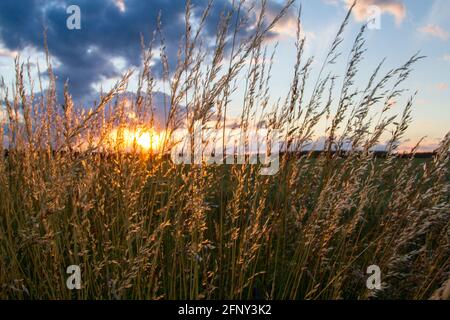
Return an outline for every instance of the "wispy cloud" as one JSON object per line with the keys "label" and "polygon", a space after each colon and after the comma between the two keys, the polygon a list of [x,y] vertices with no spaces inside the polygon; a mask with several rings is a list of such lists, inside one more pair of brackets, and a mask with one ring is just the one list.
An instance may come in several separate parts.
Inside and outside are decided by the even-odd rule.
{"label": "wispy cloud", "polygon": [[441,91],[445,91],[448,90],[449,86],[447,83],[445,83],[441,82],[443,83],[438,83],[436,86],[437,89]]}
{"label": "wispy cloud", "polygon": [[[437,138],[427,138],[427,137],[422,140],[417,149],[418,152],[433,152],[438,149],[440,145],[441,139]],[[399,145],[398,151],[401,152],[409,152],[414,148],[415,148],[418,141],[412,140],[406,140]]]}
{"label": "wispy cloud", "polygon": [[[363,21],[368,19],[370,14],[370,10],[371,6],[376,6],[380,9],[381,13],[391,14],[395,19],[396,23],[399,24],[405,19],[407,13],[405,4],[400,0],[359,0],[356,4],[354,11],[355,18],[359,21]],[[349,9],[354,2],[354,0],[323,0],[326,4],[336,5],[340,3],[345,4]]]}
{"label": "wispy cloud", "polygon": [[[286,38],[295,38],[297,33],[297,16],[291,14],[281,19],[277,25],[275,25],[271,32],[275,34],[275,36],[272,36],[271,41],[275,40],[277,41],[282,40]],[[300,37],[307,37],[310,39],[314,39],[317,35],[311,31],[306,31],[302,25],[301,27],[301,32]],[[269,15],[269,20],[273,17]]]}
{"label": "wispy cloud", "polygon": [[428,25],[418,28],[418,31],[423,34],[429,36],[433,37],[438,38],[444,41],[447,41],[449,37],[449,33],[440,27],[440,26],[432,24],[428,24]]}
{"label": "wispy cloud", "polygon": [[[375,6],[379,7],[382,13],[386,13],[392,15],[395,19],[397,24],[399,24],[405,19],[406,15],[406,7],[402,1],[394,0],[361,0],[357,2],[355,9],[355,15],[358,20],[366,20],[368,17],[368,13],[370,6]],[[352,5],[355,0],[346,0],[348,6]]]}
{"label": "wispy cloud", "polygon": [[13,51],[5,48],[0,48],[0,58],[6,57],[9,58],[14,58],[16,57],[18,53],[17,51]]}
{"label": "wispy cloud", "polygon": [[126,6],[124,0],[115,0],[115,4],[119,10],[119,11],[124,12],[126,11]]}

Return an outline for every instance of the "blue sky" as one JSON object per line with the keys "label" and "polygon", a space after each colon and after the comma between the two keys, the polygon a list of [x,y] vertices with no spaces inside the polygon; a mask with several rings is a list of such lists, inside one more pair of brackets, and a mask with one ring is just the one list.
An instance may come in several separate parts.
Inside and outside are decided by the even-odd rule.
{"label": "blue sky", "polygon": [[[377,4],[381,6],[391,4],[399,4],[402,10],[390,7],[382,11],[380,30],[369,30],[367,34],[367,44],[368,50],[362,65],[361,73],[368,77],[381,59],[386,57],[386,67],[392,68],[401,65],[413,54],[418,51],[427,57],[415,66],[410,78],[404,86],[412,91],[418,90],[418,94],[413,112],[413,123],[406,138],[411,140],[407,145],[412,145],[423,136],[427,136],[426,144],[434,144],[442,138],[450,129],[450,3],[446,0],[432,0],[378,1],[371,1],[359,1],[362,9],[366,3],[370,5]],[[303,23],[306,30],[309,44],[308,54],[313,55],[321,62],[347,10],[347,2],[342,0],[332,1],[303,0]],[[281,90],[285,73],[292,64],[294,52],[291,41],[286,40],[280,44],[280,54],[288,56],[280,59],[282,66],[274,68],[275,72],[274,79],[278,79],[277,89]],[[352,40],[365,17],[354,15],[347,33],[348,37],[345,44],[349,48],[352,44]]]}
{"label": "blue sky", "polygon": [[[9,84],[13,78],[13,57],[19,52],[24,60],[29,56],[31,60],[43,62],[43,48],[42,25],[47,25],[50,51],[57,62],[55,70],[60,80],[69,79],[72,91],[80,99],[92,96],[101,85],[106,89],[127,67],[139,65],[139,37],[141,32],[148,35],[155,26],[156,17],[160,10],[165,20],[165,31],[170,51],[174,52],[184,26],[179,16],[184,12],[184,0],[163,0],[141,1],[136,0],[60,1],[26,0],[1,0],[0,5],[0,73]],[[446,0],[359,0],[346,33],[346,40],[343,49],[345,55],[362,23],[367,20],[367,8],[375,4],[381,11],[380,30],[369,30],[367,34],[368,51],[361,67],[362,80],[368,77],[381,59],[387,57],[386,69],[399,66],[415,53],[420,50],[427,58],[419,62],[405,87],[419,91],[413,113],[414,121],[407,136],[411,144],[421,137],[428,136],[426,143],[432,146],[450,130],[450,3]],[[350,0],[303,0],[297,2],[296,7],[302,2],[303,14],[303,25],[307,39],[306,55],[316,57],[316,67],[323,59],[340,24],[345,16]],[[289,85],[286,75],[291,75],[295,56],[294,43],[294,11],[276,28],[272,43],[279,42],[270,94],[275,98],[283,96]],[[65,7],[70,4],[80,5],[82,16],[82,30],[75,32],[67,31]],[[206,29],[213,35],[222,9],[229,4],[229,0],[217,0]],[[276,11],[280,6],[281,1],[269,0],[270,10]],[[192,0],[198,9],[205,5],[205,0]],[[346,68],[342,63],[336,66],[341,75]]]}

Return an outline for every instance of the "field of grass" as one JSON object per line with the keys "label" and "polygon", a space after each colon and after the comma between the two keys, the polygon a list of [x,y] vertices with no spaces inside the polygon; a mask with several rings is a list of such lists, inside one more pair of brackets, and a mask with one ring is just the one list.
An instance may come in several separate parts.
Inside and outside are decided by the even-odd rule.
{"label": "field of grass", "polygon": [[[57,95],[50,60],[47,70],[50,85],[38,95],[28,88],[27,67],[17,61],[17,78],[13,89],[1,85],[1,98],[7,108],[8,120],[0,130],[7,143],[0,147],[0,299],[424,299],[444,297],[449,294],[445,286],[450,280],[450,199],[449,158],[450,136],[445,137],[431,159],[418,160],[412,155],[399,159],[396,154],[397,145],[410,123],[411,97],[399,117],[388,116],[392,100],[405,92],[400,87],[420,57],[416,54],[402,66],[382,73],[381,65],[358,90],[353,81],[364,52],[364,26],[356,38],[342,83],[326,69],[336,60],[350,11],[338,33],[317,80],[308,78],[312,61],[303,57],[304,40],[299,30],[297,59],[287,97],[269,109],[270,56],[263,47],[265,36],[282,15],[283,11],[268,25],[261,24],[249,38],[239,38],[239,25],[231,26],[227,14],[217,32],[216,47],[209,62],[194,31],[185,36],[177,67],[164,73],[170,99],[165,134],[158,153],[146,153],[135,146],[125,151],[116,140],[113,153],[105,150],[105,138],[112,129],[147,125],[152,117],[151,95],[155,85],[149,65],[155,48],[143,46],[143,67],[139,74],[139,89],[132,106],[137,118],[126,119],[120,97],[129,79],[129,73],[89,111],[75,107],[66,87],[63,103],[56,103]],[[183,121],[191,133],[194,121],[215,122],[217,128],[225,130],[229,105],[236,79],[244,75],[248,95],[243,98],[240,130],[245,133],[263,118],[271,128],[286,132],[282,139],[286,150],[299,150],[313,139],[320,119],[327,118],[327,140],[321,153],[281,154],[279,173],[269,176],[259,175],[259,165],[177,165],[165,157],[172,143],[167,136]],[[81,267],[82,289],[73,291],[66,288],[67,268],[70,264]],[[382,289],[368,290],[366,269],[372,265],[380,266]],[[390,134],[386,157],[375,157],[372,149],[386,132]],[[314,84],[311,96],[303,94],[310,81]],[[370,116],[371,109],[378,109],[377,118]],[[351,147],[342,152],[347,141],[351,141]]]}

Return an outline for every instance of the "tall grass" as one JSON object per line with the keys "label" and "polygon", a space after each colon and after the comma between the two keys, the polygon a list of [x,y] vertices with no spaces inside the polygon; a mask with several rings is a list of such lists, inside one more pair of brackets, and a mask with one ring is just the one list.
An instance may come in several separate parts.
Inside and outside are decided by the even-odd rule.
{"label": "tall grass", "polygon": [[[66,85],[63,104],[57,102],[57,90],[50,57],[47,51],[48,86],[32,81],[30,66],[16,59],[16,81],[12,88],[2,83],[1,98],[6,107],[8,119],[1,129],[8,149],[0,145],[0,229],[0,298],[7,299],[340,299],[422,299],[446,297],[450,275],[449,134],[444,138],[432,160],[420,162],[413,157],[416,147],[407,158],[397,158],[397,147],[411,121],[412,96],[398,117],[391,117],[392,101],[407,92],[401,87],[420,57],[416,54],[403,65],[383,73],[383,60],[360,90],[354,83],[364,54],[366,25],[362,27],[350,52],[344,76],[338,79],[331,67],[338,61],[344,32],[351,15],[350,9],[315,79],[311,77],[313,59],[304,57],[305,40],[299,13],[296,45],[297,53],[288,95],[275,103],[270,95],[272,64],[276,55],[264,47],[270,32],[291,7],[293,1],[289,1],[280,13],[268,21],[265,0],[260,8],[249,8],[244,1],[236,2],[232,11],[223,13],[212,50],[204,45],[202,35],[210,4],[194,27],[191,23],[191,4],[186,3],[186,32],[180,44],[176,66],[172,66],[165,51],[162,22],[150,42],[142,41],[143,62],[138,77],[138,91],[130,109],[137,116],[130,119],[122,97],[132,73],[128,73],[89,110],[75,107]],[[195,121],[214,124],[225,140],[230,108],[238,103],[232,97],[238,86],[245,86],[239,129],[243,136],[263,120],[269,128],[282,130],[283,151],[278,174],[271,176],[258,175],[258,165],[175,165],[164,156],[173,146],[172,132],[181,126],[193,134]],[[165,135],[158,154],[144,154],[136,146],[125,151],[120,139],[112,143],[107,139],[111,130],[152,125],[154,119],[152,97],[157,81],[151,63],[158,49],[163,68],[161,76],[167,94]],[[82,272],[82,290],[71,291],[66,288],[66,267],[79,264]],[[306,147],[317,137],[317,125],[323,120],[327,121],[325,150],[317,156]],[[378,265],[382,272],[382,290],[372,291],[366,288],[367,266]],[[257,9],[260,15],[251,34],[242,35],[247,25],[242,11]],[[391,133],[385,157],[376,158],[373,149],[387,132]]]}

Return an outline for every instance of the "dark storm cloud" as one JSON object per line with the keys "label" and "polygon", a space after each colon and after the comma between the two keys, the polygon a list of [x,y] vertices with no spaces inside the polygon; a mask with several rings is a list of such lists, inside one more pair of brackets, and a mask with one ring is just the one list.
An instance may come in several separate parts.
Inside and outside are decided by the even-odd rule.
{"label": "dark storm cloud", "polygon": [[[48,1],[38,0],[1,0],[0,5],[0,39],[9,50],[20,50],[27,46],[32,46],[42,51],[44,43],[43,38],[44,25],[47,27],[47,35],[50,52],[62,63],[55,69],[60,90],[64,81],[69,80],[70,90],[76,99],[88,97],[93,93],[92,85],[102,79],[119,75],[119,72],[110,60],[115,57],[124,58],[128,66],[138,66],[140,62],[140,38],[141,34],[148,40],[155,29],[158,13],[162,13],[162,21],[167,50],[171,61],[175,61],[177,49],[185,27],[184,22],[185,0],[124,0],[125,10],[121,11],[115,0],[52,0]],[[229,0],[216,0],[205,27],[206,36],[214,36],[222,11],[231,8]],[[66,8],[70,5],[78,5],[81,10],[81,30],[69,30],[66,26],[67,15]],[[193,0],[194,14],[199,17],[207,2],[206,0]],[[278,10],[280,6],[271,2],[270,10]]]}

